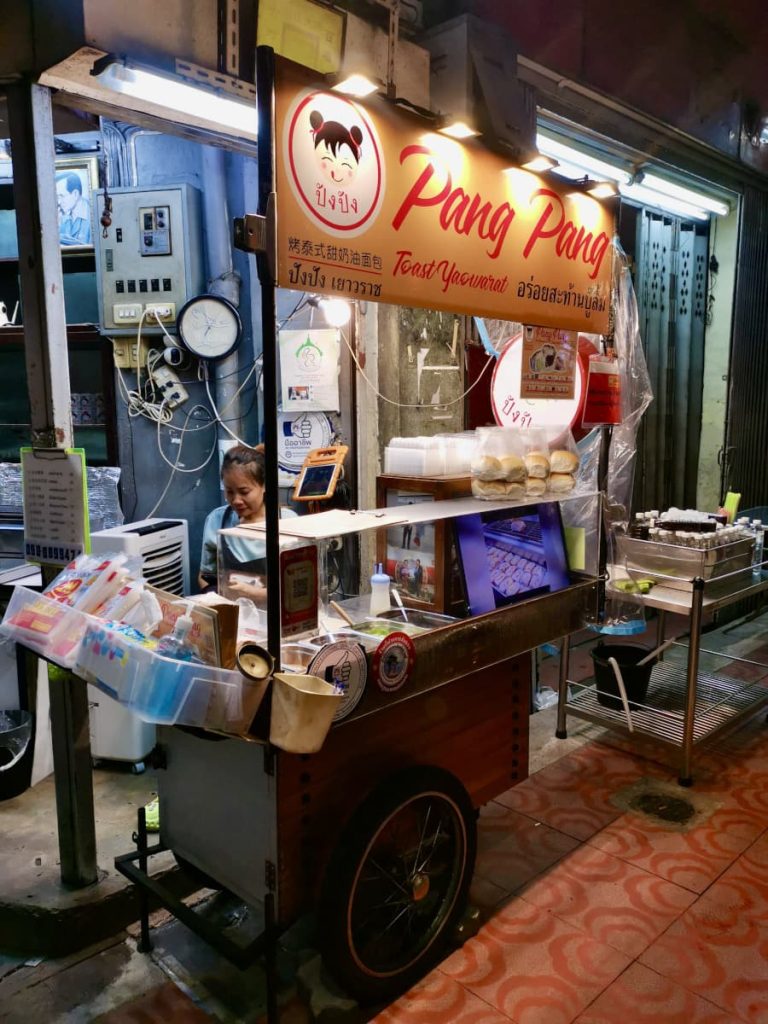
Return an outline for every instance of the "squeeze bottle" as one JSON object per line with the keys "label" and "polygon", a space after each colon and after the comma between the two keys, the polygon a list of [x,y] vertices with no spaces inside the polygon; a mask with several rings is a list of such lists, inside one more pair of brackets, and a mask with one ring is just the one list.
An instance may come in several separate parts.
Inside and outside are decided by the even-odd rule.
{"label": "squeeze bottle", "polygon": [[161,638],[156,646],[157,653],[177,660],[200,663],[188,638],[193,625],[192,619],[188,609],[176,620],[172,633]]}
{"label": "squeeze bottle", "polygon": [[378,563],[374,568],[374,572],[371,577],[371,590],[369,611],[371,616],[376,616],[390,609],[390,589],[391,581],[389,576],[383,572],[383,563]]}

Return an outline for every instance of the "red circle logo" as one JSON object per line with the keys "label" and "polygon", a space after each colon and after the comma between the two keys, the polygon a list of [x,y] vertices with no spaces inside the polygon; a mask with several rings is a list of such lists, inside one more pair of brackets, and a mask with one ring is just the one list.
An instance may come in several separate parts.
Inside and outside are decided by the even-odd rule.
{"label": "red circle logo", "polygon": [[341,237],[353,237],[368,229],[380,213],[384,192],[384,166],[380,141],[373,125],[364,111],[352,101],[334,94],[313,91],[301,95],[295,100],[287,114],[283,133],[285,166],[293,193],[305,213],[328,232]]}
{"label": "red circle logo", "polygon": [[393,632],[381,641],[373,656],[372,666],[375,679],[380,690],[389,693],[399,690],[409,679],[415,663],[415,648],[411,637],[401,632]]}

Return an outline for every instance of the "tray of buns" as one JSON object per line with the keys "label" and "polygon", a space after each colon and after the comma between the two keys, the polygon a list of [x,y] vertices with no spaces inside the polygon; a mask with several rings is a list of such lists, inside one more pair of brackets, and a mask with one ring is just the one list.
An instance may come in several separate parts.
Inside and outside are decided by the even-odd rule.
{"label": "tray of buns", "polygon": [[472,493],[475,497],[487,500],[538,498],[546,494],[563,495],[570,493],[576,486],[580,460],[575,448],[550,448],[543,437],[513,429],[496,427],[479,429],[480,436],[471,465]]}

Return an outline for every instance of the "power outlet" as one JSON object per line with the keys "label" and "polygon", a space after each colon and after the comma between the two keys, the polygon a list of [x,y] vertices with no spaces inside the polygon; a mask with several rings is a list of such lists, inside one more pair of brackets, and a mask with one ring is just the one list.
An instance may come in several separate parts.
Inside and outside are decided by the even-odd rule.
{"label": "power outlet", "polygon": [[115,339],[113,340],[113,354],[115,367],[119,369],[135,369],[138,365],[138,346],[135,338]]}
{"label": "power outlet", "polygon": [[173,409],[184,403],[189,397],[188,393],[173,370],[166,366],[159,366],[154,369],[152,376],[155,384],[168,408]]}
{"label": "power outlet", "polygon": [[176,318],[176,308],[175,303],[168,302],[166,303],[154,302],[156,303],[147,303],[145,306],[146,320],[150,323],[154,321],[167,323],[174,322]]}

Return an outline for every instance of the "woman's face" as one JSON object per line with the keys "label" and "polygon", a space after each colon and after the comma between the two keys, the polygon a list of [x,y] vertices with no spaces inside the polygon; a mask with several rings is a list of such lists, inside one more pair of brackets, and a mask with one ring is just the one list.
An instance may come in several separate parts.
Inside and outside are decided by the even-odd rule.
{"label": "woman's face", "polygon": [[247,470],[239,466],[231,466],[224,470],[222,477],[226,501],[237,514],[241,522],[253,522],[263,517],[264,511],[264,487],[256,482]]}
{"label": "woman's face", "polygon": [[333,186],[348,185],[353,179],[357,171],[358,163],[349,146],[344,143],[338,147],[335,155],[323,140],[317,147],[316,152],[322,173]]}

